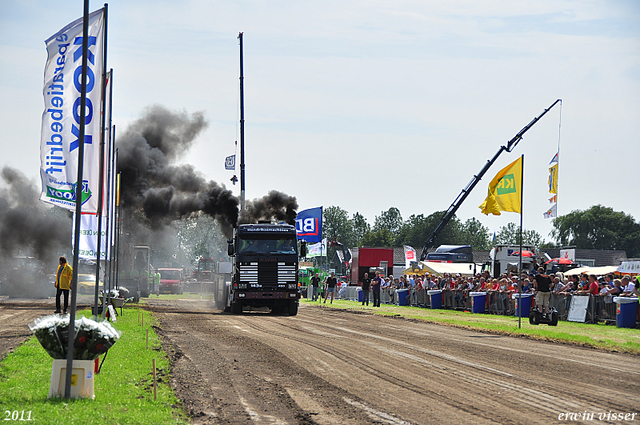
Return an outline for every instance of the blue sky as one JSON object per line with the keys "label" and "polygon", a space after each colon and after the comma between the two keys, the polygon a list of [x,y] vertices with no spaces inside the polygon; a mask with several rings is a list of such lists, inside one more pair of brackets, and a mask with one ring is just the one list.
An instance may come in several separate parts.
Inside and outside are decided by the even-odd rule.
{"label": "blue sky", "polygon": [[[205,176],[237,191],[224,167],[224,157],[234,153],[234,141],[238,139],[238,31],[244,33],[247,198],[259,198],[273,188],[297,197],[301,209],[333,205],[362,214],[370,221],[389,207],[398,207],[404,218],[446,209],[497,149],[558,98],[564,99],[527,133],[514,152],[502,155],[457,213],[462,221],[475,216],[493,231],[510,222],[519,222],[518,214],[506,213],[499,217],[481,215],[478,206],[486,195],[486,187],[495,173],[524,153],[525,157],[524,225],[548,239],[552,224],[541,215],[549,207],[547,187],[548,165],[558,146],[561,111],[559,214],[601,204],[640,218],[638,159],[640,150],[640,3],[634,1],[323,1],[258,1],[109,1],[109,67],[114,69],[114,121],[120,133],[149,106],[158,103],[176,111],[203,112],[210,125],[181,161],[192,164]],[[54,0],[45,2],[9,1],[0,2],[0,166],[11,165],[35,180],[38,175],[43,72],[46,55],[43,41],[82,14],[82,1]],[[91,11],[104,3],[92,2]]]}

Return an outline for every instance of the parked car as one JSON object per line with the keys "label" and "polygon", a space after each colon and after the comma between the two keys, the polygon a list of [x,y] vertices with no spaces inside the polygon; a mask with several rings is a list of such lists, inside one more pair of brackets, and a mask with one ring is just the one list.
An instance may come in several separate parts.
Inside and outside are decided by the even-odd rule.
{"label": "parked car", "polygon": [[158,268],[157,270],[160,274],[160,280],[159,293],[167,293],[182,294],[184,289],[184,282],[183,269],[179,268]]}

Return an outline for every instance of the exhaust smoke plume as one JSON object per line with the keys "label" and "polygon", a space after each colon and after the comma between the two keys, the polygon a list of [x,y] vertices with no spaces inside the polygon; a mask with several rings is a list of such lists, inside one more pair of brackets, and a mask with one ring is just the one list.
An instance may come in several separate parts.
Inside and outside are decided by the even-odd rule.
{"label": "exhaust smoke plume", "polygon": [[219,222],[224,233],[229,236],[234,225],[239,222],[245,223],[275,219],[293,224],[298,206],[295,198],[273,190],[263,198],[247,202],[247,209],[239,219],[239,199],[223,185],[207,180],[189,164],[175,164],[192,145],[194,140],[206,126],[202,113],[189,114],[173,112],[157,105],[148,109],[143,117],[129,126],[123,135],[118,137],[118,171],[122,173],[121,182],[121,200],[123,207],[142,210],[154,229],[158,229],[174,220],[200,212],[207,214]]}
{"label": "exhaust smoke plume", "polygon": [[68,251],[71,240],[71,214],[63,210],[58,211],[39,201],[40,189],[23,174],[17,170],[5,165],[0,174],[5,187],[0,188],[0,253],[4,259],[8,260],[14,255],[21,255],[34,256],[42,262],[57,264],[56,258]]}
{"label": "exhaust smoke plume", "polygon": [[58,256],[70,252],[72,222],[70,213],[61,209],[47,206],[39,200],[40,191],[36,184],[28,180],[24,174],[6,165],[0,172],[0,176],[3,184],[0,188],[0,294],[16,297],[38,298],[56,295],[53,285],[53,278],[47,275],[54,274]]}

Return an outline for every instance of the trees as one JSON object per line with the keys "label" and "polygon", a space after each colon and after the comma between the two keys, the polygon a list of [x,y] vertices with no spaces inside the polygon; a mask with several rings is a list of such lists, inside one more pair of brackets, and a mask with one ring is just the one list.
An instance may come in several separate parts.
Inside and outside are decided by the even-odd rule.
{"label": "trees", "polygon": [[335,238],[345,246],[345,248],[353,246],[354,240],[353,227],[346,210],[336,206],[329,206],[323,210],[323,236],[329,239]]}
{"label": "trees", "polygon": [[612,208],[596,205],[584,211],[575,210],[568,214],[555,218],[553,222],[554,229],[552,229],[551,234],[559,245],[575,245],[578,249],[625,250],[628,257],[640,257],[640,225],[633,217],[622,212],[616,212]]}
{"label": "trees", "polygon": [[360,246],[361,241],[365,234],[366,234],[371,230],[371,226],[367,223],[366,218],[357,212],[353,216],[351,220],[353,230],[354,242],[354,246]]}
{"label": "trees", "polygon": [[487,227],[483,226],[481,222],[475,218],[470,218],[460,226],[459,244],[470,245],[476,250],[490,250],[491,244],[489,237],[489,230]]}
{"label": "trees", "polygon": [[391,207],[389,210],[381,212],[381,216],[376,216],[373,228],[374,231],[378,231],[384,229],[388,230],[390,232],[394,235],[398,234],[404,223],[401,215],[399,210],[395,207]]}
{"label": "trees", "polygon": [[[514,223],[509,223],[505,226],[502,226],[494,239],[496,244],[503,244],[518,245],[520,244],[520,240],[519,236],[520,230],[519,226]],[[544,241],[540,234],[533,230],[522,229],[522,240],[524,245],[533,245],[537,250],[544,242]]]}

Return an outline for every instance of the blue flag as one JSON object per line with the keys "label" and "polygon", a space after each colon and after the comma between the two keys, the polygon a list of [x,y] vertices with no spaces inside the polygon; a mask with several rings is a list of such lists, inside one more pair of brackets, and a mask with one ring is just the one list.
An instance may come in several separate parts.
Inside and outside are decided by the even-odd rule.
{"label": "blue flag", "polygon": [[322,207],[318,207],[309,209],[298,212],[295,222],[296,224],[297,238],[305,241],[314,243],[317,242],[321,242],[322,238]]}

